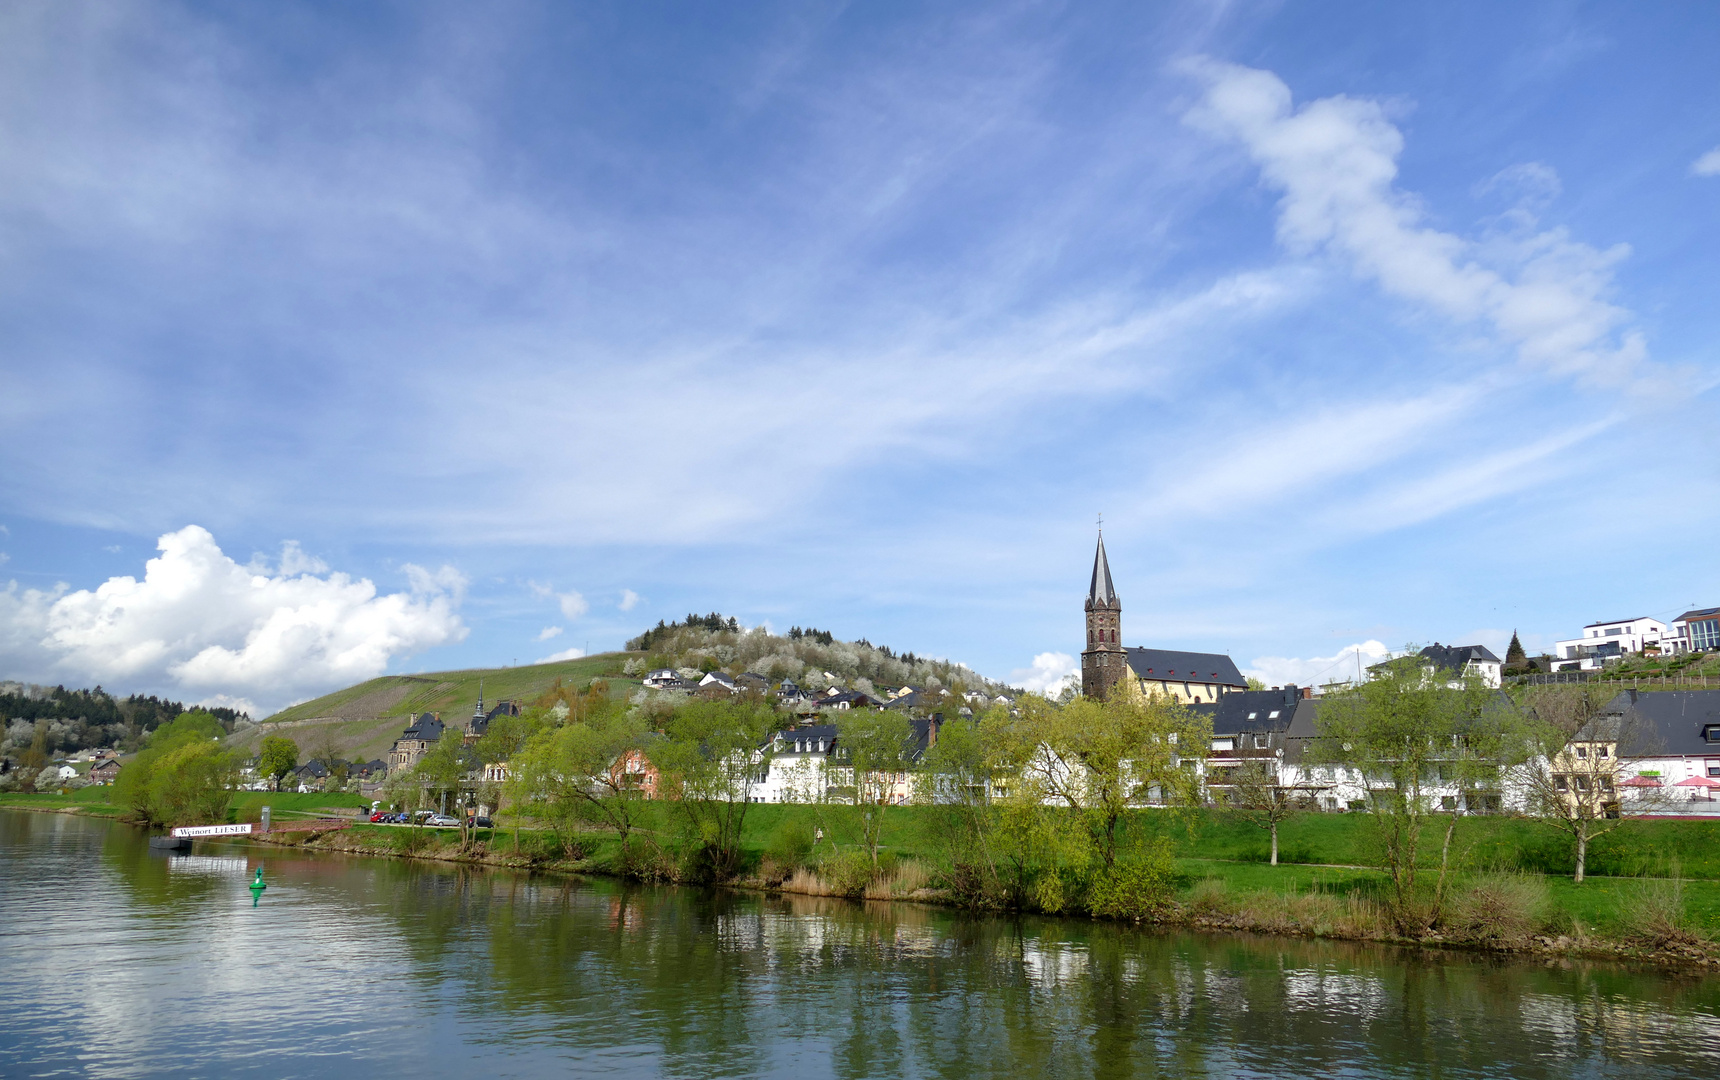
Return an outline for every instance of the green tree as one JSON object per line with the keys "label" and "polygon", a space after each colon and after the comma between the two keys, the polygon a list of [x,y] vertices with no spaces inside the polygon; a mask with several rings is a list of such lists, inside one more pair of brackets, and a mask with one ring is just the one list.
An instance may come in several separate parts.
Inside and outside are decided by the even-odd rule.
{"label": "green tree", "polygon": [[1505,661],[1507,667],[1519,667],[1527,663],[1526,652],[1520,641],[1515,629],[1507,650]]}
{"label": "green tree", "polygon": [[700,872],[714,880],[727,880],[741,868],[741,837],[753,783],[768,750],[762,749],[775,728],[776,714],[766,703],[744,700],[732,701],[693,701],[678,708],[666,718],[663,739],[653,742],[647,750],[695,845]]}
{"label": "green tree", "polygon": [[463,850],[469,841],[464,810],[461,804],[462,783],[473,759],[463,742],[463,732],[453,727],[446,727],[439,739],[418,762],[411,772],[430,803],[442,812],[448,812],[450,806],[460,822],[460,845]]}
{"label": "green tree", "polygon": [[1119,693],[1103,703],[1086,697],[1059,707],[1035,698],[1023,699],[1020,716],[1011,733],[1021,790],[1028,797],[1063,805],[1078,814],[1091,840],[1099,864],[1108,871],[1116,861],[1124,815],[1132,807],[1153,803],[1194,807],[1200,800],[1200,779],[1196,768],[1212,738],[1210,721],[1177,700],[1159,694],[1142,699]]}
{"label": "green tree", "polygon": [[[1459,677],[1434,667],[1412,651],[1376,668],[1373,679],[1325,698],[1316,719],[1317,738],[1311,748],[1312,759],[1356,770],[1368,790],[1368,806],[1380,831],[1382,862],[1392,885],[1392,915],[1403,932],[1419,933],[1438,917],[1442,891],[1436,890],[1431,909],[1417,901],[1419,849],[1423,829],[1435,807],[1430,789],[1452,784],[1462,791],[1497,790],[1510,759],[1525,749],[1519,737],[1513,746],[1510,701],[1473,675]],[[1447,855],[1456,819],[1455,799],[1443,849]]]}
{"label": "green tree", "polygon": [[21,786],[24,791],[35,791],[34,779],[48,764],[48,752],[47,752],[50,724],[48,720],[40,719],[35,722],[31,744],[19,755],[18,770],[22,779]]}
{"label": "green tree", "polygon": [[609,709],[588,713],[585,721],[542,730],[533,736],[517,758],[514,773],[521,791],[525,791],[561,835],[563,848],[571,854],[573,830],[578,823],[591,822],[614,831],[621,844],[624,864],[630,859],[634,831],[642,800],[635,770],[627,767],[650,735],[642,717],[633,710]]}
{"label": "green tree", "polygon": [[480,761],[491,766],[500,766],[506,778],[495,791],[499,816],[501,800],[506,799],[514,817],[514,847],[517,852],[520,845],[520,820],[523,801],[530,788],[510,782],[517,772],[516,762],[531,740],[544,726],[551,710],[534,707],[517,716],[503,714],[492,717],[486,732],[474,748]]}
{"label": "green tree", "polygon": [[[1587,855],[1593,840],[1624,824],[1620,801],[1626,781],[1634,778],[1636,762],[1662,751],[1657,734],[1630,709],[1619,715],[1605,712],[1612,693],[1589,684],[1530,687],[1523,694],[1522,706],[1529,719],[1529,737],[1533,751],[1514,767],[1513,778],[1525,795],[1528,814],[1571,840],[1575,883],[1585,880]],[[1667,797],[1664,788],[1640,788],[1632,809],[1638,813],[1664,807]]]}
{"label": "green tree", "polygon": [[1295,791],[1281,786],[1276,760],[1255,757],[1247,759],[1240,765],[1231,769],[1226,779],[1230,788],[1232,811],[1241,819],[1268,831],[1270,835],[1270,864],[1276,866],[1279,861],[1279,826],[1300,810]]}
{"label": "green tree", "polygon": [[237,756],[218,745],[224,731],[219,719],[206,712],[191,711],[159,726],[147,739],[147,744],[122,771],[115,785],[116,801],[127,808],[130,818],[151,825],[214,822],[224,817],[237,768]]}
{"label": "green tree", "polygon": [[851,772],[856,802],[865,807],[862,816],[862,836],[875,872],[878,867],[878,854],[886,807],[899,778],[910,770],[909,754],[911,729],[907,718],[895,710],[853,710],[838,722],[837,744],[840,767]]}
{"label": "green tree", "polygon": [[261,775],[269,777],[275,790],[279,790],[280,780],[298,766],[299,749],[295,741],[286,736],[273,735],[264,737],[260,746],[258,770]]}

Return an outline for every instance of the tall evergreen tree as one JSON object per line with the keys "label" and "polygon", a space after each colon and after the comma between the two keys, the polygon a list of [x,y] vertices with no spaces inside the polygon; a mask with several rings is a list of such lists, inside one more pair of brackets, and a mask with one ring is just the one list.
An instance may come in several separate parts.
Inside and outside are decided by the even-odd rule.
{"label": "tall evergreen tree", "polygon": [[1506,664],[1511,666],[1522,665],[1527,661],[1526,652],[1521,644],[1515,629],[1507,651]]}

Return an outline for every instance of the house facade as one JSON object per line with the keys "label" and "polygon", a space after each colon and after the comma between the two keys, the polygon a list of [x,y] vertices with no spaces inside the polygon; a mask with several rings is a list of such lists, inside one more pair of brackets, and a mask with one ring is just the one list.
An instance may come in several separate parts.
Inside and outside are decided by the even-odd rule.
{"label": "house facade", "polygon": [[1556,670],[1596,670],[1627,655],[1644,653],[1681,652],[1687,646],[1666,623],[1647,617],[1597,622],[1583,627],[1580,637],[1555,642]]}
{"label": "house facade", "polygon": [[407,727],[391,746],[387,758],[387,770],[391,772],[413,769],[442,736],[444,726],[436,713],[423,713],[413,717]]}

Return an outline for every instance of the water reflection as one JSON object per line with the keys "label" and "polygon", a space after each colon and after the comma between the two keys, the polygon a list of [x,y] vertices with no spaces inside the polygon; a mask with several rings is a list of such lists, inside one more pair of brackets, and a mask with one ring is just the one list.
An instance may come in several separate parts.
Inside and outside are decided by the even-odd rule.
{"label": "water reflection", "polygon": [[[0,902],[13,917],[0,934],[1,1075],[55,1068],[88,1075],[187,1075],[249,1071],[294,1076],[612,1073],[631,1076],[1448,1076],[1699,1075],[1720,1073],[1720,988],[1714,980],[1577,963],[1532,963],[1293,940],[1146,934],[1129,928],[1073,921],[968,918],[942,909],[545,879],[448,867],[204,844],[190,856],[151,857],[135,832],[102,822],[0,812]],[[251,910],[246,879],[261,866],[271,886],[262,908]]]}

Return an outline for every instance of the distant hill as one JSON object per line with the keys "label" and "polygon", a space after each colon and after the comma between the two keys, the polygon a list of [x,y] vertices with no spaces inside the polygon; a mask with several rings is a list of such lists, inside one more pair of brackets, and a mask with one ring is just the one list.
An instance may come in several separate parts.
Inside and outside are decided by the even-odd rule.
{"label": "distant hill", "polygon": [[559,678],[565,683],[582,683],[598,675],[620,680],[620,670],[627,658],[625,654],[609,653],[569,661],[512,667],[461,670],[423,674],[382,676],[291,707],[271,715],[262,724],[275,725],[313,720],[356,720],[423,712],[442,712],[444,721],[468,715],[478,699],[480,683],[487,704],[507,699],[524,702],[541,696]]}

